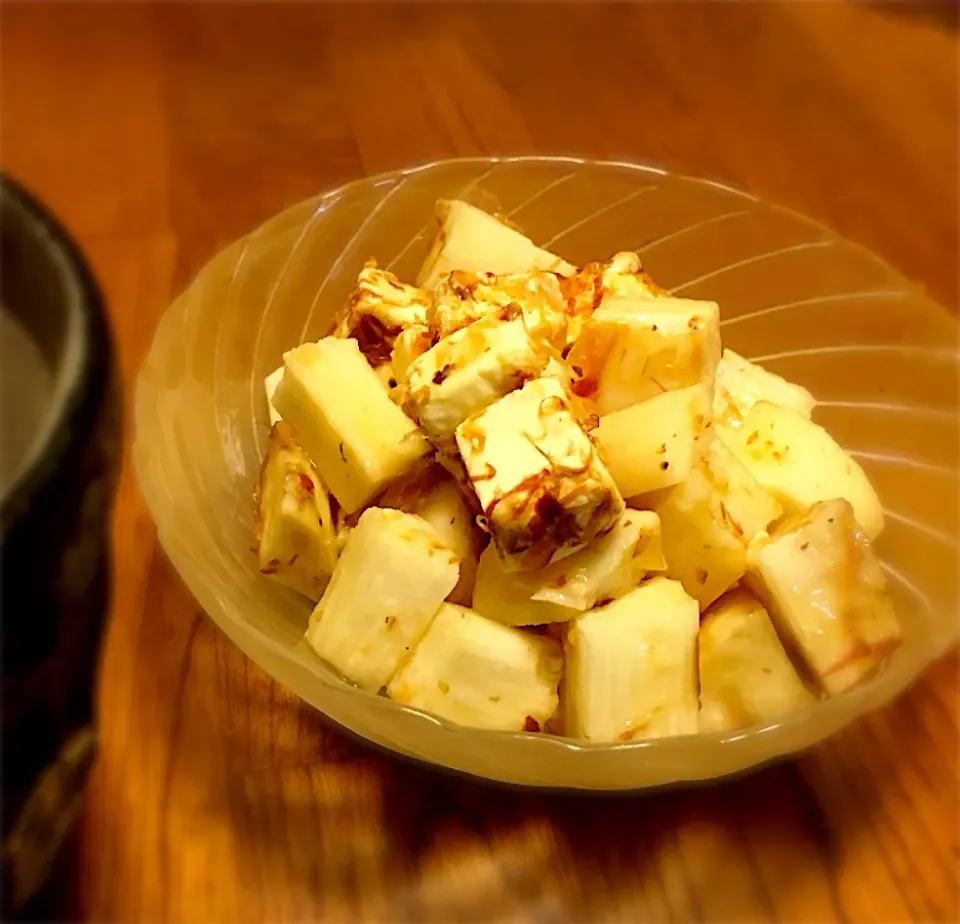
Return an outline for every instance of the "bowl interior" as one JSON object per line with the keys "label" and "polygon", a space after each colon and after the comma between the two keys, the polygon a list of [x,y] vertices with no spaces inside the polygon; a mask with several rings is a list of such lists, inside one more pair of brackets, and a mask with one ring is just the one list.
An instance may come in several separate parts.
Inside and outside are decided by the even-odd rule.
{"label": "bowl interior", "polygon": [[[165,314],[140,377],[136,401],[135,463],[165,550],[201,605],[251,658],[303,698],[364,738],[415,757],[500,781],[558,787],[625,789],[719,776],[812,744],[899,691],[956,636],[958,499],[957,325],[950,315],[882,261],[813,221],[714,183],[679,177],[639,166],[554,158],[485,159],[444,162],[360,181],[291,208],[216,256]],[[252,497],[268,430],[262,378],[280,364],[283,350],[324,335],[369,256],[411,282],[432,240],[434,201],[455,196],[506,216],[539,244],[578,264],[635,249],[658,284],[680,295],[713,299],[721,305],[724,344],[811,390],[821,402],[814,415],[859,461],[876,487],[886,508],[887,526],[877,545],[906,634],[905,643],[881,676],[848,694],[774,725],[739,733],[609,745],[588,745],[537,735],[469,731],[353,688],[318,661],[300,641],[310,604],[258,574],[250,543]]]}

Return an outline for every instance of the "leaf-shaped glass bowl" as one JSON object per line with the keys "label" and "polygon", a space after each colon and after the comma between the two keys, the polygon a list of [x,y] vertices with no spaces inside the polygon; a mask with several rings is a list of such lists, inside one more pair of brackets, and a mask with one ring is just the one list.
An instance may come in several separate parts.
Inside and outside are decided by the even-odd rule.
{"label": "leaf-shaped glass bowl", "polygon": [[[725,775],[813,744],[898,693],[956,639],[958,509],[957,325],[951,316],[881,260],[816,223],[723,186],[636,165],[536,157],[448,161],[362,180],[291,208],[214,257],[163,317],[140,375],[136,398],[135,463],[162,545],[193,594],[224,632],[262,668],[335,721],[372,742],[408,756],[495,780],[549,787],[628,789]],[[539,244],[578,264],[635,249],[656,281],[676,294],[719,301],[724,344],[811,390],[821,402],[814,415],[861,463],[883,499],[887,526],[877,545],[905,631],[905,642],[880,676],[854,690],[769,726],[736,732],[608,745],[589,744],[537,734],[469,730],[350,686],[318,660],[300,640],[310,611],[307,601],[260,575],[250,548],[253,492],[268,431],[262,378],[280,363],[282,351],[325,333],[368,257],[412,281],[434,235],[433,205],[440,197],[460,197],[506,216]]]}

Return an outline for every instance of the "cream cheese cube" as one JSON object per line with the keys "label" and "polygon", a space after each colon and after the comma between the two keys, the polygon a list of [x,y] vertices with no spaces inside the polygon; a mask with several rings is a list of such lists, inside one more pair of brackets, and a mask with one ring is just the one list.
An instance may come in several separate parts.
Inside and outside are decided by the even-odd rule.
{"label": "cream cheese cube", "polygon": [[808,512],[780,524],[769,537],[762,533],[750,544],[747,584],[765,605],[780,633],[798,651],[829,694],[837,695],[876,670],[886,656],[899,645],[902,634],[886,590],[886,581],[869,542],[855,518],[852,506],[845,500],[837,499],[815,504]]}
{"label": "cream cheese cube", "polygon": [[326,488],[304,452],[296,443],[291,428],[279,420],[271,429],[269,446],[261,470],[255,531],[255,544],[261,572],[272,576],[314,601],[319,599],[336,565],[338,552],[334,521]]}
{"label": "cream cheese cube", "polygon": [[814,397],[805,389],[788,381],[756,364],[750,362],[732,350],[725,348],[716,370],[713,411],[715,420],[722,425],[738,427],[746,415],[757,402],[764,401],[790,408],[809,419],[816,404]]}
{"label": "cream cheese cube", "polygon": [[700,385],[684,389],[664,393],[642,403],[601,417],[593,434],[611,474],[623,496],[629,498],[671,486],[684,480],[703,456],[710,441],[710,397]]}
{"label": "cream cheese cube", "polygon": [[593,387],[592,395],[583,390],[582,395],[594,398],[601,416],[639,403],[663,393],[699,384],[712,393],[716,369],[720,358],[719,314],[717,303],[673,298],[636,298],[612,293],[605,296],[567,358],[571,365],[583,373],[583,388]]}
{"label": "cream cheese cube", "polygon": [[482,319],[446,337],[410,364],[407,371],[407,390],[406,407],[409,413],[417,418],[428,437],[439,444],[449,440],[457,427],[470,416],[481,411],[540,372],[549,358],[549,353],[531,337],[521,317],[511,317],[505,309],[497,314]]}
{"label": "cream cheese cube", "polygon": [[277,411],[273,403],[273,398],[284,372],[282,365],[264,378],[264,389],[266,397],[268,409],[268,417],[271,427],[281,420],[280,414]]}
{"label": "cream cheese cube", "polygon": [[753,594],[741,587],[724,595],[705,613],[701,621],[698,650],[700,685],[700,732],[728,731],[772,722],[815,703],[817,699],[804,685],[781,644],[769,615]]}
{"label": "cream cheese cube", "polygon": [[373,260],[367,262],[358,277],[357,287],[335,321],[332,336],[340,338],[353,338],[358,342],[361,351],[372,365],[377,366],[389,361],[396,337],[407,327],[424,324],[431,301],[430,294],[416,287],[403,283],[392,273],[378,268]]}
{"label": "cream cheese cube", "polygon": [[349,534],[330,583],[312,617],[304,638],[317,654],[357,686],[374,692],[387,685],[423,636],[442,603],[458,580],[459,563],[457,556],[441,540],[436,531],[420,517],[396,510],[373,508],[366,510]]}
{"label": "cream cheese cube", "polygon": [[456,429],[456,441],[469,479],[478,498],[489,531],[500,552],[507,570],[537,570],[576,551],[612,530],[626,506],[593,443],[573,417],[563,385],[552,379],[535,379],[466,420]]}
{"label": "cream cheese cube", "polygon": [[396,381],[401,384],[406,383],[409,366],[433,346],[433,341],[428,328],[424,325],[412,325],[404,330],[395,338],[391,359],[391,370]]}
{"label": "cream cheese cube", "polygon": [[446,275],[457,270],[479,273],[502,274],[518,274],[540,269],[570,276],[576,269],[559,257],[537,247],[524,235],[493,216],[461,200],[439,200],[436,205],[436,213],[439,229],[431,249],[417,277],[417,286],[432,288]]}
{"label": "cream cheese cube", "polygon": [[696,601],[689,597],[678,582],[656,577],[603,607],[581,614],[569,623],[564,644],[566,660],[563,713],[565,734],[597,742],[615,742],[696,733],[698,726],[697,636],[700,615]]}
{"label": "cream cheese cube", "polygon": [[660,538],[660,522],[656,513],[628,509],[611,532],[585,548],[538,571],[530,573],[505,571],[495,548],[491,545],[481,554],[472,606],[484,616],[507,625],[538,625],[566,621],[600,603],[608,602],[634,587],[651,572],[662,571],[666,569]]}
{"label": "cream cheese cube", "polygon": [[545,341],[560,349],[566,342],[566,306],[556,274],[536,272],[519,275],[479,275],[457,270],[444,279],[436,288],[432,305],[427,314],[427,325],[435,341],[446,337],[478,320],[507,310],[522,317],[524,325],[532,338]]}
{"label": "cream cheese cube", "polygon": [[883,509],[876,493],[860,466],[834,440],[827,431],[793,408],[760,401],[745,416],[741,427],[725,429],[723,435],[729,447],[760,484],[778,499],[788,514],[802,512],[815,503],[841,497],[850,502],[858,521],[870,540],[880,534],[884,525]]}
{"label": "cream cheese cube", "polygon": [[410,471],[432,448],[418,427],[391,401],[376,372],[371,368],[353,339],[325,338],[317,343],[304,344],[284,354],[284,374],[274,396],[274,403],[285,421],[294,427],[298,440],[341,506],[350,514],[369,502],[389,481]]}
{"label": "cream cheese cube", "polygon": [[663,297],[669,297],[668,293],[654,282],[642,267],[641,261],[638,255],[632,252],[619,252],[601,268],[601,276],[604,294],[608,294],[636,299]]}
{"label": "cream cheese cube", "polygon": [[395,701],[424,710],[464,726],[503,731],[535,731],[541,729],[556,711],[558,704],[557,689],[563,666],[561,647],[552,639],[523,632],[489,620],[469,609],[444,603],[413,654],[388,687],[388,695]]}

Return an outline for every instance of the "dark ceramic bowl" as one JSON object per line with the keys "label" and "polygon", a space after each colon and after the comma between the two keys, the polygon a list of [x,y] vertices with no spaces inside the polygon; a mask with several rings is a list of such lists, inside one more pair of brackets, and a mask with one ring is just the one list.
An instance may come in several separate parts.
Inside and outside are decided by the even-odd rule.
{"label": "dark ceramic bowl", "polygon": [[[13,465],[5,457],[0,526],[2,549],[2,763],[3,919],[22,910],[44,879],[80,805],[86,775],[94,753],[93,691],[102,627],[109,599],[109,511],[114,490],[119,431],[112,347],[99,290],[81,254],[64,231],[33,197],[11,180],[0,177],[0,296],[5,312],[1,362],[6,365],[0,397],[0,438],[8,450],[15,442],[18,453]],[[44,389],[34,389],[9,371],[31,351]],[[12,347],[11,332],[23,337],[21,346]]]}

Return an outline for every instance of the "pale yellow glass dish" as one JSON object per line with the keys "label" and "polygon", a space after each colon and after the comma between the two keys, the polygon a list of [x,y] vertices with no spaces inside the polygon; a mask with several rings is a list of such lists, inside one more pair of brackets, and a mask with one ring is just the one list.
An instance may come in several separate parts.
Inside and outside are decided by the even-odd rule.
{"label": "pale yellow glass dish", "polygon": [[[136,397],[135,463],[164,548],[193,594],[224,632],[263,669],[331,718],[366,739],[402,754],[490,779],[536,786],[618,790],[722,776],[813,744],[901,691],[956,639],[958,587],[958,327],[951,316],[885,263],[810,220],[721,186],[635,165],[534,157],[448,161],[359,181],[289,209],[212,259],[164,316],[140,375]],[[635,249],[658,284],[680,294],[719,301],[724,344],[811,390],[821,402],[814,415],[862,465],[885,503],[887,527],[877,544],[905,632],[905,642],[881,675],[851,692],[772,725],[731,734],[594,745],[544,735],[472,731],[356,689],[325,667],[300,640],[311,608],[305,599],[260,575],[250,546],[253,493],[268,430],[262,382],[288,347],[323,336],[368,256],[412,282],[432,239],[434,200],[459,197],[506,216],[539,244],[578,264]]]}

